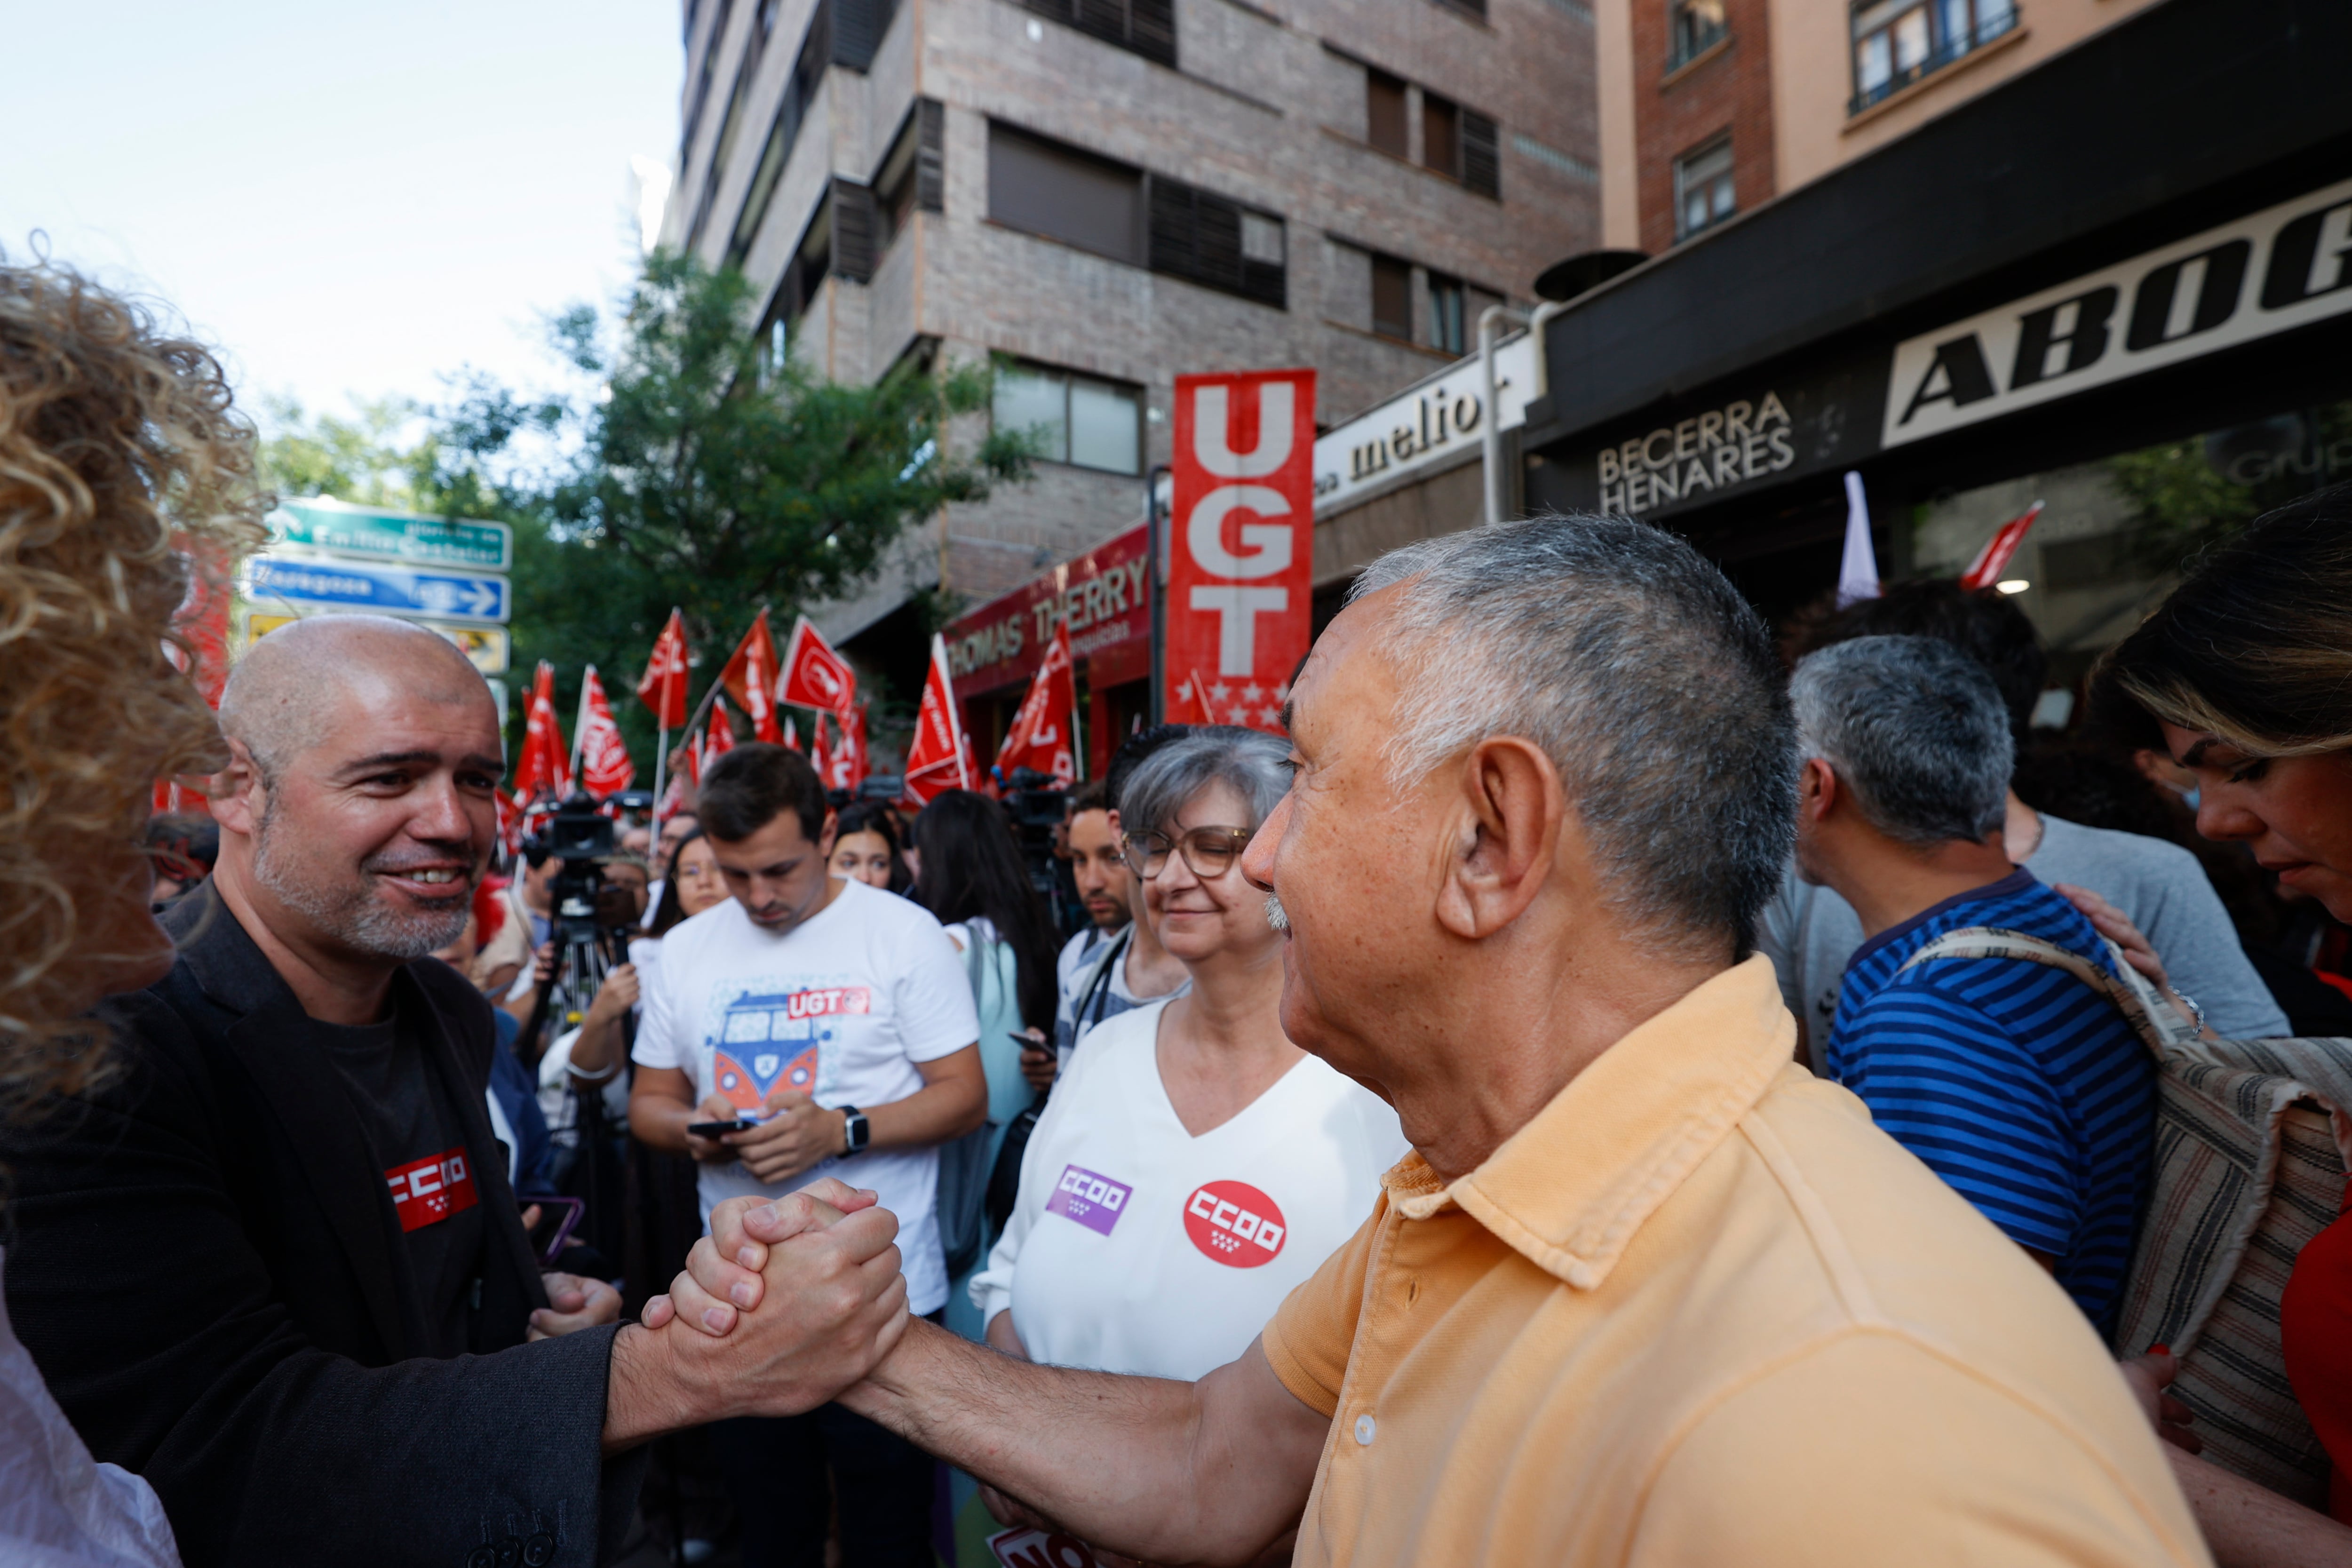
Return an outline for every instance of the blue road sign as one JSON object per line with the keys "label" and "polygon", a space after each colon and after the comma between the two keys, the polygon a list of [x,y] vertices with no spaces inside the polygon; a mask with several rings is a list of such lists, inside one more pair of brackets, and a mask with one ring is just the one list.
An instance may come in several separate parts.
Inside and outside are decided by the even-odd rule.
{"label": "blue road sign", "polygon": [[397,616],[420,616],[503,623],[510,619],[510,589],[507,577],[447,571],[421,570],[367,563],[262,556],[250,561],[246,571],[245,597],[257,602],[278,600],[376,610]]}

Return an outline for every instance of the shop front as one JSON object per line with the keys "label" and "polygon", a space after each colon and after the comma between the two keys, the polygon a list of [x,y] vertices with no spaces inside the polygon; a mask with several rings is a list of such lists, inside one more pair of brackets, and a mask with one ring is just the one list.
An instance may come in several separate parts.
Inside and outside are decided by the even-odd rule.
{"label": "shop front", "polygon": [[1835,583],[1847,510],[1843,474],[1862,474],[1884,575],[1957,573],[1998,525],[2040,500],[2045,509],[2012,573],[2067,681],[2162,592],[2180,554],[2219,530],[2317,485],[2352,478],[2352,84],[2324,62],[2352,58],[2352,8],[2250,0],[2153,6],[1882,150],[1606,284],[1546,323],[1546,395],[1529,405],[1521,440],[1528,505],[1628,512],[1675,528],[1706,550],[1776,620],[1806,610]]}
{"label": "shop front", "polygon": [[960,618],[943,630],[954,688],[976,753],[984,766],[994,755],[1058,626],[1068,625],[1082,725],[1080,740],[1086,777],[1097,776],[1122,738],[1150,722],[1151,626],[1147,530],[1139,528],[1119,535]]}

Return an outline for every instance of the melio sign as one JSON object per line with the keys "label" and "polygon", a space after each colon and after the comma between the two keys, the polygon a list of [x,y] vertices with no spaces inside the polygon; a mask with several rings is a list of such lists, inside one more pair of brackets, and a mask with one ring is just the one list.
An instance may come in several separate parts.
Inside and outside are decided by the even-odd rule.
{"label": "melio sign", "polygon": [[1312,552],[1315,372],[1304,369],[1177,377],[1163,695],[1172,711],[1190,702],[1177,693],[1198,674],[1218,720],[1276,731],[1289,676],[1309,644]]}

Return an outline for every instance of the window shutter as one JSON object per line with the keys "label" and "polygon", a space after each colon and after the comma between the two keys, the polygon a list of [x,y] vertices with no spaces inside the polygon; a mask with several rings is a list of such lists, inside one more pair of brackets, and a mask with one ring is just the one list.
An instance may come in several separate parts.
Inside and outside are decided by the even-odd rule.
{"label": "window shutter", "polygon": [[1499,199],[1499,162],[1497,125],[1493,119],[1465,109],[1460,112],[1463,184],[1474,193]]}
{"label": "window shutter", "polygon": [[944,106],[939,100],[925,99],[919,100],[916,160],[916,204],[920,210],[936,213],[944,212]]}
{"label": "window shutter", "polygon": [[1284,263],[1247,259],[1242,250],[1242,208],[1234,202],[1178,182],[1155,176],[1150,180],[1150,264],[1152,269],[1282,309],[1286,309],[1286,269]]}
{"label": "window shutter", "polygon": [[820,0],[824,7],[834,12],[831,46],[831,61],[864,74],[868,70],[895,15],[896,0]]}
{"label": "window shutter", "polygon": [[1172,0],[1129,0],[1130,26],[1130,47],[1139,54],[1173,68],[1177,61],[1175,21]]}
{"label": "window shutter", "polygon": [[833,216],[833,270],[848,281],[863,284],[870,280],[877,259],[877,217],[872,188],[837,176],[832,181],[831,195]]}

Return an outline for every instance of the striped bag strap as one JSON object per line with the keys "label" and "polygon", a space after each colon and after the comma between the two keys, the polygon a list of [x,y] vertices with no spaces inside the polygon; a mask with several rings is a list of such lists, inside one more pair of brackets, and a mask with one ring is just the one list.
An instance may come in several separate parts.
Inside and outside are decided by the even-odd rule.
{"label": "striped bag strap", "polygon": [[1947,959],[2009,959],[2033,962],[2067,972],[2116,1006],[2158,1060],[2185,1054],[2203,1059],[2200,1028],[2160,995],[2148,979],[2130,965],[2118,945],[2102,936],[2114,967],[2112,974],[2076,953],[2041,937],[2004,928],[1977,925],[1948,931],[1923,945],[1896,971],[1899,974],[1923,963]]}

